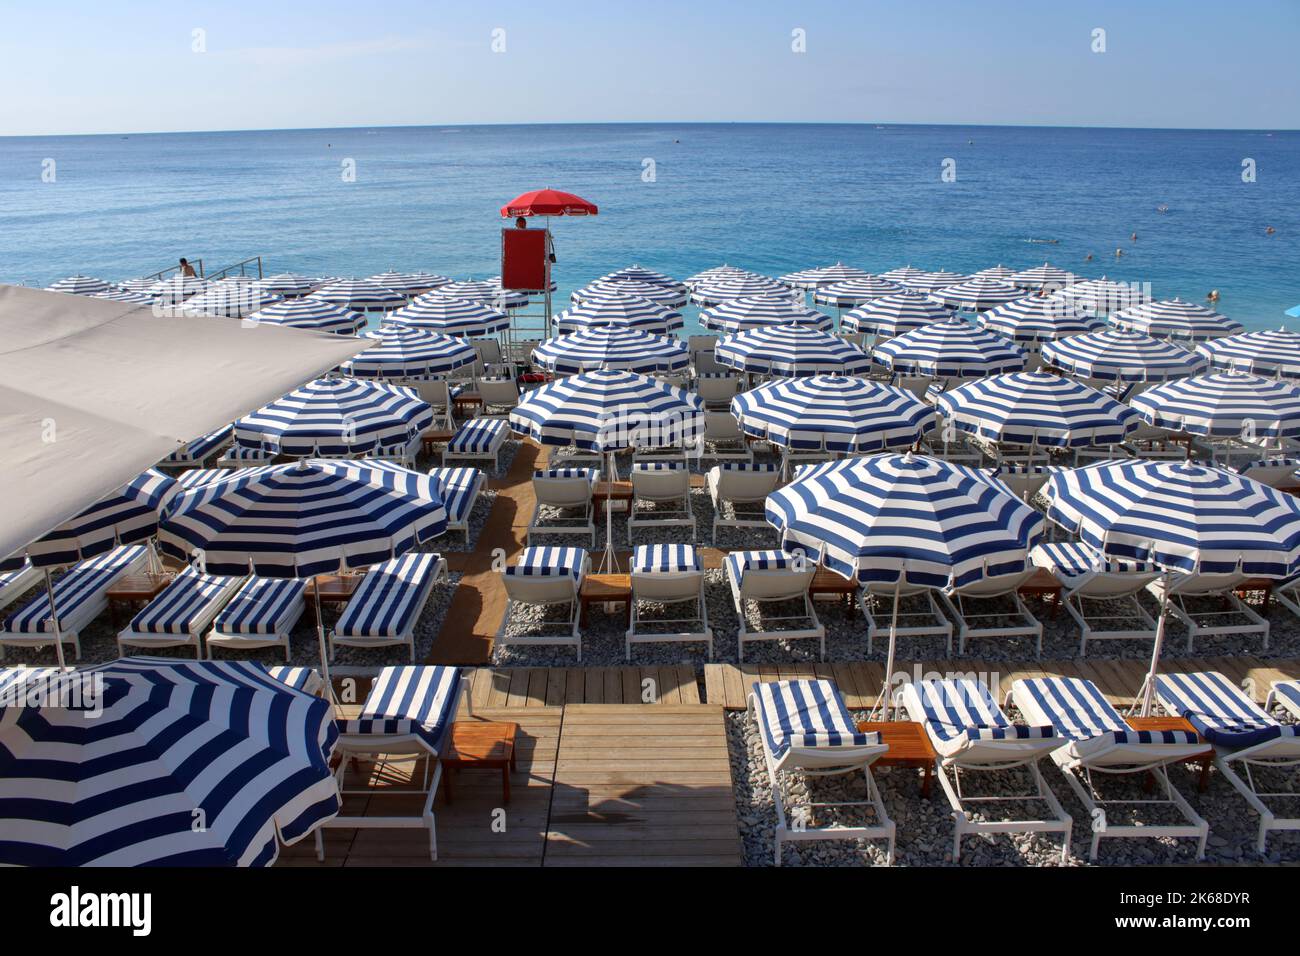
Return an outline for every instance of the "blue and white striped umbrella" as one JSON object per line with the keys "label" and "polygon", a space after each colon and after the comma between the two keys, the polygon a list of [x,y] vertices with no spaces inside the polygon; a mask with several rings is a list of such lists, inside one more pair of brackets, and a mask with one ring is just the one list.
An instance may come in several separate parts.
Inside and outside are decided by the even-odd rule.
{"label": "blue and white striped umbrella", "polygon": [[318,286],[318,281],[309,277],[293,273],[278,273],[259,280],[255,283],[256,287],[262,291],[272,294],[288,297],[298,297],[310,294]]}
{"label": "blue and white striped umbrella", "polygon": [[787,325],[810,327],[829,332],[834,324],[830,316],[806,306],[802,301],[792,298],[788,292],[783,295],[766,295],[727,300],[700,312],[699,321],[702,327],[710,331],[730,334],[760,328]]}
{"label": "blue and white striped umbrella", "polygon": [[696,395],[644,375],[618,370],[598,370],[569,377],[526,392],[508,420],[513,430],[546,445],[573,445],[582,449],[609,452],[640,446],[661,447],[680,445],[704,431],[704,402]]}
{"label": "blue and white striped umbrella", "polygon": [[151,468],[28,546],[27,552],[36,567],[53,567],[70,564],[107,553],[117,546],[145,541],[155,534],[160,516],[179,490],[175,479]]}
{"label": "blue and white striped umbrella", "polygon": [[974,327],[960,318],[951,318],[946,321],[929,324],[902,334],[875,348],[872,358],[896,374],[952,378],[982,377],[1023,370],[1027,354],[1015,343],[995,333]]}
{"label": "blue and white striped umbrella", "polygon": [[487,305],[498,311],[503,311],[527,306],[530,300],[528,293],[505,289],[495,280],[466,280],[456,281],[440,287],[432,293],[460,299],[466,299]]}
{"label": "blue and white striped umbrella", "polygon": [[1044,344],[1042,351],[1043,362],[1084,378],[1127,383],[1138,382],[1159,382],[1195,374],[1207,365],[1204,358],[1179,346],[1135,332],[1102,329],[1096,332],[1071,336]]}
{"label": "blue and white striped umbrella", "polygon": [[692,287],[691,302],[704,307],[716,305],[729,300],[757,296],[780,296],[788,299],[793,298],[794,293],[788,285],[768,276],[753,274],[738,275],[726,275],[698,282]]}
{"label": "blue and white striped umbrella", "polygon": [[114,283],[115,287],[128,291],[148,294],[158,285],[158,280],[153,278],[130,278]]}
{"label": "blue and white striped umbrella", "polygon": [[1130,403],[1143,420],[1157,427],[1215,438],[1241,438],[1249,443],[1264,438],[1290,438],[1300,435],[1300,388],[1291,383],[1244,374],[1228,372],[1211,374],[1176,380],[1155,386],[1133,398]]}
{"label": "blue and white striped umbrella", "polygon": [[809,290],[815,290],[831,285],[873,277],[864,270],[838,262],[833,265],[799,271],[781,276],[780,281],[794,288]]}
{"label": "blue and white striped umbrella", "polygon": [[575,305],[581,305],[590,298],[617,296],[634,297],[648,300],[667,308],[674,309],[681,307],[688,301],[688,295],[682,285],[667,285],[630,279],[599,279],[573,292],[570,298]]}
{"label": "blue and white striped umbrella", "polygon": [[808,326],[783,325],[755,329],[724,337],[715,348],[715,358],[718,363],[744,372],[784,377],[818,375],[864,375],[870,370],[871,358],[856,346],[830,333]]}
{"label": "blue and white striped umbrella", "polygon": [[927,293],[936,292],[940,290],[970,280],[970,276],[944,270],[925,272],[901,280],[901,284],[910,289]]}
{"label": "blue and white striped umbrella", "polygon": [[110,289],[110,290],[89,294],[93,298],[136,304],[150,304],[154,303],[154,298],[146,293],[132,291],[124,289]]}
{"label": "blue and white striped umbrella", "polygon": [[1108,319],[1113,327],[1123,330],[1140,332],[1156,338],[1172,338],[1199,342],[1243,332],[1243,326],[1214,310],[1201,305],[1175,298],[1140,304],[1112,314]]}
{"label": "blue and white striped umbrella", "polygon": [[902,574],[910,585],[959,587],[985,578],[1025,570],[1028,551],[1044,526],[1041,514],[1016,499],[1003,484],[982,471],[924,456],[886,454],[801,466],[791,484],[767,496],[766,518],[780,533],[785,550],[802,550],[835,572],[860,582],[897,582]]}
{"label": "blue and white striped umbrella", "polygon": [[156,304],[160,306],[177,306],[193,296],[200,294],[213,285],[205,280],[194,276],[175,275],[169,278],[156,283],[148,290],[149,294],[155,297]]}
{"label": "blue and white striped umbrella", "polygon": [[1023,292],[1008,281],[992,277],[976,276],[959,283],[941,288],[931,293],[931,296],[941,303],[952,308],[973,311],[983,311],[1021,297]]}
{"label": "blue and white striped umbrella", "polygon": [[682,283],[692,290],[697,284],[722,278],[735,278],[745,276],[752,276],[758,274],[751,271],[724,263],[723,265],[704,270],[685,279]]}
{"label": "blue and white striped umbrella", "polygon": [[494,335],[510,327],[510,317],[479,301],[445,295],[439,290],[416,297],[412,303],[391,313],[386,317],[386,321],[456,336],[474,338]]}
{"label": "blue and white striped umbrella", "polygon": [[[512,294],[522,294],[528,296],[530,300],[543,295],[543,291],[537,290],[509,289],[508,292]],[[503,279],[500,275],[494,275],[483,281],[496,284],[499,288]],[[558,290],[558,283],[552,278],[549,283],[549,290],[552,294]]]}
{"label": "blue and white striped umbrella", "polygon": [[244,321],[249,324],[262,323],[350,336],[366,326],[366,318],[362,314],[309,295],[304,297],[283,300],[259,310],[247,316]]}
{"label": "blue and white striped umbrella", "polygon": [[591,294],[584,297],[582,302],[553,316],[560,334],[575,332],[587,328],[612,326],[636,329],[658,335],[664,335],[681,330],[685,321],[680,313],[650,300],[619,294]]}
{"label": "blue and white striped umbrella", "polygon": [[1074,335],[1096,331],[1105,327],[1105,322],[1089,313],[1080,310],[1068,299],[1055,295],[1024,295],[981,313],[977,321],[980,326],[1018,342],[1036,344]]}
{"label": "blue and white striped umbrella", "polygon": [[824,449],[837,452],[868,453],[913,445],[920,438],[923,424],[933,421],[934,411],[905,389],[857,377],[837,376],[813,376],[773,381],[735,396],[729,409],[745,433],[787,449]]}
{"label": "blue and white striped umbrella", "polygon": [[679,292],[685,291],[685,284],[663,273],[641,267],[638,263],[632,266],[622,268],[601,276],[599,281],[634,281],[677,288]]}
{"label": "blue and white striped umbrella", "polygon": [[1132,409],[1077,381],[1046,373],[1013,373],[974,381],[944,392],[937,400],[937,407],[956,428],[992,441],[1059,448],[1075,448],[1119,443],[1138,426],[1138,416]]}
{"label": "blue and white striped umbrella", "polygon": [[46,287],[46,291],[83,295],[89,295],[110,290],[113,286],[104,280],[98,278],[81,275],[75,275],[57,281]]}
{"label": "blue and white striped umbrella", "polygon": [[329,283],[312,294],[316,298],[357,312],[374,311],[385,311],[399,308],[407,303],[407,297],[399,292],[385,287],[374,281],[364,279],[346,279]]}
{"label": "blue and white striped umbrella", "polygon": [[1077,308],[1094,315],[1106,316],[1149,300],[1150,296],[1144,286],[1138,283],[1128,284],[1109,280],[1104,276],[1100,279],[1083,281],[1071,284],[1060,289],[1059,293],[1073,303]]}
{"label": "blue and white striped umbrella", "polygon": [[601,369],[616,369],[647,374],[678,371],[689,365],[690,357],[686,344],[675,339],[625,327],[604,326],[581,330],[577,332],[548,339],[534,349],[532,359],[546,370],[561,374],[570,374]]}
{"label": "blue and white striped umbrella", "polygon": [[371,379],[425,379],[446,374],[458,368],[473,364],[478,358],[478,351],[462,339],[422,329],[390,323],[378,330],[365,333],[363,337],[375,343],[341,365],[343,374],[356,378]]}
{"label": "blue and white striped umbrella", "polygon": [[881,278],[904,285],[906,285],[909,280],[926,274],[925,271],[909,265],[893,269],[880,274]]}
{"label": "blue and white striped umbrella", "polygon": [[449,284],[453,281],[448,277],[426,272],[403,273],[391,270],[368,278],[384,287],[400,293],[409,298]]}
{"label": "blue and white striped umbrella", "polygon": [[853,333],[873,332],[879,337],[893,337],[933,323],[949,321],[953,316],[951,311],[924,293],[906,290],[875,298],[859,308],[845,314],[841,319],[842,331]]}
{"label": "blue and white striped umbrella", "polygon": [[1015,273],[1007,278],[1014,284],[1024,289],[1054,291],[1061,289],[1081,281],[1077,275],[1045,262],[1043,265]]}
{"label": "blue and white striped umbrella", "polygon": [[208,316],[242,318],[283,301],[282,297],[260,290],[255,283],[224,282],[211,285],[204,291],[185,300],[182,307],[183,314],[191,316]]}
{"label": "blue and white striped umbrella", "polygon": [[434,412],[412,388],[381,383],[338,378],[321,378],[306,384],[234,423],[236,444],[290,456],[343,456],[370,453],[380,449],[404,445],[416,434],[431,426]]}
{"label": "blue and white striped umbrella", "polygon": [[854,307],[903,291],[902,286],[889,280],[865,274],[861,277],[819,286],[813,296],[813,301],[818,304],[829,305],[837,308]]}
{"label": "blue and white striped umbrella", "polygon": [[980,270],[973,274],[972,278],[985,277],[1010,281],[1016,271],[999,263],[997,265]]}
{"label": "blue and white striped umbrella", "polygon": [[1300,334],[1282,329],[1242,333],[1205,342],[1197,346],[1196,352],[1208,360],[1211,366],[1216,368],[1295,379],[1300,377]]}
{"label": "blue and white striped umbrella", "polygon": [[338,736],[330,703],[272,678],[259,663],[178,661],[138,658],[120,660],[70,674],[19,668],[0,670],[0,774],[6,782],[0,800],[0,864],[32,866],[268,866],[277,859],[280,843],[293,844],[339,812],[340,796],[329,764]]}

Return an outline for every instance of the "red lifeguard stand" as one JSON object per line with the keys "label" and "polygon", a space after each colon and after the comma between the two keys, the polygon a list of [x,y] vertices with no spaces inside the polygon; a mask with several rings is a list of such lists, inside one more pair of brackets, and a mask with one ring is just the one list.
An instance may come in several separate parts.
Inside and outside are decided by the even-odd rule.
{"label": "red lifeguard stand", "polygon": [[[501,250],[501,282],[503,288],[544,295],[545,311],[544,332],[549,337],[552,323],[551,278],[551,263],[554,247],[548,222],[542,229],[520,228],[503,228]],[[585,216],[598,214],[597,205],[571,193],[547,188],[524,193],[500,208],[501,216],[508,219],[560,216]]]}

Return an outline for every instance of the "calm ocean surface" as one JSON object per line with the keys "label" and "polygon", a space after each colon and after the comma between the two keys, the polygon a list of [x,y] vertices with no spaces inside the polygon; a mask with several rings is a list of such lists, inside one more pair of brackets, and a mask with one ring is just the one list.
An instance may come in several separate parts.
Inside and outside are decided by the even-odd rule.
{"label": "calm ocean surface", "polygon": [[[482,278],[499,271],[499,205],[526,189],[548,185],[575,191],[600,205],[598,218],[555,221],[560,296],[604,273],[635,262],[680,278],[724,261],[775,275],[841,260],[876,272],[907,264],[966,272],[1000,263],[1020,268],[1049,261],[1084,275],[1150,283],[1155,296],[1198,300],[1218,287],[1221,310],[1252,328],[1279,326],[1283,310],[1300,302],[1300,133],[977,127],[656,124],[319,130],[0,139],[0,281],[43,285],[74,272],[118,280],[162,269],[182,255],[203,259],[209,270],[261,253],[269,270],[365,276],[391,268]],[[1242,161],[1255,161],[1256,182],[1242,182]],[[956,182],[941,181],[944,160],[955,160]],[[55,182],[42,181],[43,162],[54,159]],[[344,182],[344,161],[355,161],[355,182]],[[643,180],[650,159],[655,181]]]}

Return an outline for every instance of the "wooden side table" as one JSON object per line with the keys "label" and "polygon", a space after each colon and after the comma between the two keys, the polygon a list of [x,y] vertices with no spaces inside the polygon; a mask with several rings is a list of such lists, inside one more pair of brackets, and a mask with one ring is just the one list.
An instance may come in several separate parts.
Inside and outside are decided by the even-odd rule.
{"label": "wooden side table", "polygon": [[431,455],[435,446],[441,444],[446,445],[454,436],[454,432],[448,429],[429,429],[422,433],[421,438],[422,452],[426,455]]}
{"label": "wooden side table", "polygon": [[1052,620],[1056,619],[1060,609],[1063,587],[1061,583],[1050,570],[1041,567],[1036,569],[1034,574],[1018,589],[1022,596],[1036,596],[1041,598],[1045,603],[1050,605]]}
{"label": "wooden side table", "polygon": [[329,574],[315,576],[311,581],[311,586],[308,590],[312,597],[318,596],[321,604],[344,604],[348,602],[355,591],[364,575],[360,574]]}
{"label": "wooden side table", "polygon": [[924,770],[921,795],[930,798],[937,755],[923,726],[919,722],[901,721],[885,722],[861,722],[856,726],[859,732],[880,734],[881,742],[889,746],[887,752],[874,763],[880,766],[891,766]]}
{"label": "wooden side table", "polygon": [[448,804],[453,802],[452,771],[463,769],[500,769],[502,776],[503,799],[507,804],[510,800],[510,773],[516,769],[515,742],[519,725],[511,722],[474,721],[458,721],[452,724],[448,744],[440,758],[441,765],[447,770],[444,791]]}
{"label": "wooden side table", "polygon": [[[1126,718],[1126,722],[1135,730],[1158,731],[1182,731],[1198,733],[1186,718],[1162,716],[1144,717],[1134,716]],[[1213,747],[1207,744],[1207,749],[1202,753],[1188,758],[1188,762],[1200,763],[1201,771],[1198,789],[1202,793],[1208,788],[1210,768],[1215,755]],[[1153,777],[1148,784],[1148,790],[1154,783]]]}
{"label": "wooden side table", "polygon": [[855,579],[847,579],[841,575],[826,568],[818,568],[807,591],[810,596],[825,595],[844,596],[851,613],[858,589],[858,585]]}
{"label": "wooden side table", "polygon": [[580,626],[585,626],[587,618],[587,607],[593,603],[604,603],[625,604],[627,608],[627,620],[630,625],[632,593],[630,574],[615,573],[611,574],[589,574],[584,578],[579,596],[580,611],[579,620]]}
{"label": "wooden side table", "polygon": [[1234,593],[1244,600],[1248,594],[1255,592],[1262,593],[1262,608],[1261,613],[1266,616],[1269,614],[1272,596],[1274,581],[1266,578],[1251,578],[1234,589]]}
{"label": "wooden side table", "polygon": [[628,481],[599,481],[594,484],[592,494],[592,500],[596,507],[596,516],[599,518],[604,516],[604,510],[607,502],[626,502],[630,503],[633,499],[632,483]]}
{"label": "wooden side table", "polygon": [[175,575],[167,572],[144,572],[140,573],[124,575],[108,588],[105,594],[110,610],[110,619],[115,627],[119,622],[119,607],[123,604],[130,606],[147,603],[156,596],[174,579]]}

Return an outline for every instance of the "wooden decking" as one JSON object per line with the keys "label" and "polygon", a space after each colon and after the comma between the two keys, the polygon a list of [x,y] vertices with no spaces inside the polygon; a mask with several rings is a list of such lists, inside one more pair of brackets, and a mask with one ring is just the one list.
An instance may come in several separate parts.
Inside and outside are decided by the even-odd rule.
{"label": "wooden decking", "polygon": [[701,699],[697,674],[693,665],[679,665],[660,667],[606,667],[536,668],[524,667],[476,668],[471,677],[471,695],[475,708],[533,708],[574,704],[700,704]]}

